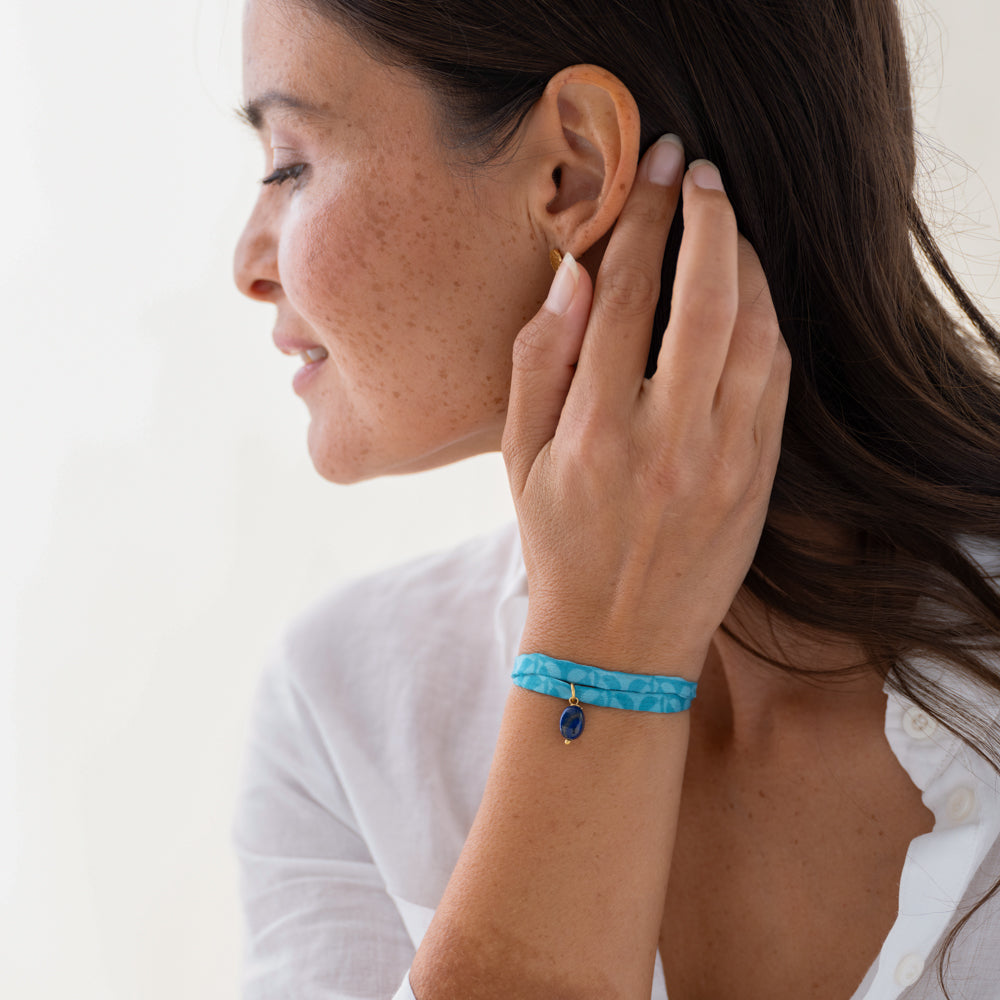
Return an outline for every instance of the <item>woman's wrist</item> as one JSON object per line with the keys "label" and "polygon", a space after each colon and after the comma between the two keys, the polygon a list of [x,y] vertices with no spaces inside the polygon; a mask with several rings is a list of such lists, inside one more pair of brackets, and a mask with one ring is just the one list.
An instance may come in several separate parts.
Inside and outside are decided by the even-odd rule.
{"label": "woman's wrist", "polygon": [[614,671],[572,661],[557,659],[540,654],[521,654],[516,658],[512,679],[515,685],[524,689],[566,701],[559,718],[559,732],[567,746],[582,735],[586,719],[583,705],[611,708],[626,712],[672,714],[687,711],[696,695],[697,683],[673,676]]}
{"label": "woman's wrist", "polygon": [[528,618],[518,650],[518,655],[541,654],[554,659],[589,665],[605,670],[642,675],[679,677],[696,683],[702,672],[712,637],[677,634],[653,638],[634,634],[608,634],[593,628],[574,631],[554,628],[548,623],[535,624]]}

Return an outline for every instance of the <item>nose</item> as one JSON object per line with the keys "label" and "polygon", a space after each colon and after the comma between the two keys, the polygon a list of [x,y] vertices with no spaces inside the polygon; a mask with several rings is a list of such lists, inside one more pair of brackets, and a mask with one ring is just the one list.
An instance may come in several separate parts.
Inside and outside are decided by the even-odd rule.
{"label": "nose", "polygon": [[267,197],[268,192],[261,192],[235,248],[234,257],[234,279],[239,291],[256,301],[276,302],[281,293],[277,253],[278,212]]}

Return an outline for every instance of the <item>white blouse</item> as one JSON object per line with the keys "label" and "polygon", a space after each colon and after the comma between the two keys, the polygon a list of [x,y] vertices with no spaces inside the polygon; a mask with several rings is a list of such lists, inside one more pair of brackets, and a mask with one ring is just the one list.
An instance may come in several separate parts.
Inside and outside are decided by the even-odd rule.
{"label": "white blouse", "polygon": [[[292,626],[259,683],[234,825],[246,923],[245,1000],[410,1000],[406,973],[463,847],[485,787],[527,604],[527,588],[515,525],[447,552],[342,587]],[[852,1000],[940,999],[935,952],[951,925],[1000,878],[1000,782],[991,767],[931,719],[890,692],[885,721],[886,739],[935,818],[933,831],[912,841],[902,870],[898,918]],[[1000,999],[1000,892],[977,912],[952,949],[948,978],[955,1000]],[[651,1000],[667,1000],[658,961]]]}

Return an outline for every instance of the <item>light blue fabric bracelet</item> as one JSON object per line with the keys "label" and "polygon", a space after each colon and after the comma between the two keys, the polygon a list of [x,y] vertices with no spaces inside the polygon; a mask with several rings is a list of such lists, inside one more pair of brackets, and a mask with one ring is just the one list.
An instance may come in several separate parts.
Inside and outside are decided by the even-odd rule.
{"label": "light blue fabric bracelet", "polygon": [[614,671],[553,658],[540,654],[522,654],[516,658],[512,679],[516,685],[532,691],[570,700],[560,719],[560,733],[568,745],[582,733],[585,718],[579,703],[637,711],[672,713],[687,710],[696,694],[697,684],[679,677],[656,676]]}

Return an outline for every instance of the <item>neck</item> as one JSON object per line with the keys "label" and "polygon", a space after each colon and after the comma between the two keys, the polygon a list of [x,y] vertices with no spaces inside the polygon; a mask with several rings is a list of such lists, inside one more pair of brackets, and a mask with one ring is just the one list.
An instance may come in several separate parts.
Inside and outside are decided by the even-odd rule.
{"label": "neck", "polygon": [[[742,747],[764,747],[780,736],[782,741],[797,734],[814,736],[824,730],[835,730],[841,739],[853,732],[870,733],[874,725],[881,733],[885,708],[882,677],[872,667],[858,667],[866,660],[861,648],[839,636],[818,636],[776,617],[742,590],[724,624],[715,636],[703,671],[696,703],[698,723],[712,740]],[[796,673],[782,670],[750,652],[741,643],[772,659],[796,668]]]}

